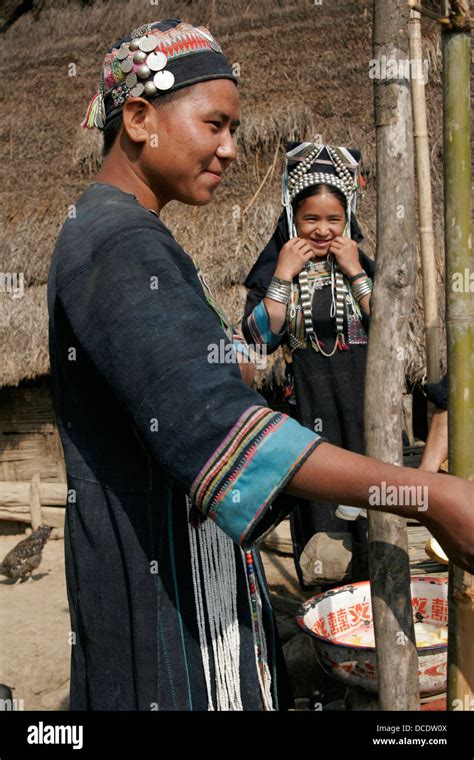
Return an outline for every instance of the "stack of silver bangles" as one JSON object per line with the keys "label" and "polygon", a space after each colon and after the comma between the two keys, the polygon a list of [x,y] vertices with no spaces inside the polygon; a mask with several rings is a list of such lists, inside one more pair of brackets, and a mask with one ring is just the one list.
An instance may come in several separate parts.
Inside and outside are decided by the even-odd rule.
{"label": "stack of silver bangles", "polygon": [[277,302],[287,304],[291,294],[291,282],[273,275],[266,293],[266,297]]}
{"label": "stack of silver bangles", "polygon": [[359,302],[365,297],[371,294],[372,290],[372,282],[370,278],[366,277],[359,283],[353,283],[351,286],[354,294],[356,298]]}

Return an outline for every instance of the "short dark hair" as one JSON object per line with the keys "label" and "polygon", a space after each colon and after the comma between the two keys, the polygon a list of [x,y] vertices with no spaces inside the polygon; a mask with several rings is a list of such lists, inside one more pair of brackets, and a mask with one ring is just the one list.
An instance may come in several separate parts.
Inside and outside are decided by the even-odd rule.
{"label": "short dark hair", "polygon": [[347,200],[343,192],[338,188],[333,185],[323,183],[319,183],[305,189],[295,197],[292,203],[294,215],[296,215],[299,207],[303,201],[310,197],[319,195],[323,192],[327,192],[334,196],[339,201],[343,208],[346,215],[347,215]]}
{"label": "short dark hair", "polygon": [[[105,157],[110,151],[121,129],[123,121],[122,118],[122,110],[120,110],[112,119],[108,120],[102,132],[103,138],[102,156]],[[161,95],[149,100],[155,108],[159,109],[169,103],[181,94],[181,90],[177,90]]]}

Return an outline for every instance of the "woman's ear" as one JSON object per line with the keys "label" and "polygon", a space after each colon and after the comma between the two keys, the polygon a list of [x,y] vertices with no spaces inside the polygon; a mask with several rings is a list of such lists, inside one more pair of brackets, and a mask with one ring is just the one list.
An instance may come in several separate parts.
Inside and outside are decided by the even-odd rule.
{"label": "woman's ear", "polygon": [[140,144],[147,142],[150,124],[149,123],[151,115],[150,110],[154,108],[148,101],[140,97],[134,97],[127,100],[124,105],[122,112],[123,128],[130,140],[134,143]]}

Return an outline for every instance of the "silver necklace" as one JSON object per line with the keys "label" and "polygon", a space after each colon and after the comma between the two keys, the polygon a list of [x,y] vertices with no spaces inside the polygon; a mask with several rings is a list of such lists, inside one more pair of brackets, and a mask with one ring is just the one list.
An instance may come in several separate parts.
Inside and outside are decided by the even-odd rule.
{"label": "silver necklace", "polygon": [[330,263],[331,277],[331,302],[330,316],[335,319],[336,325],[336,337],[333,349],[329,354],[325,352],[320,343],[315,330],[312,314],[312,299],[308,282],[308,267],[302,270],[298,278],[300,287],[301,297],[301,302],[306,334],[312,345],[326,357],[330,357],[334,355],[340,341],[342,345],[345,345],[345,338],[343,329],[344,323],[344,288],[343,275],[335,261],[335,257],[331,255]]}

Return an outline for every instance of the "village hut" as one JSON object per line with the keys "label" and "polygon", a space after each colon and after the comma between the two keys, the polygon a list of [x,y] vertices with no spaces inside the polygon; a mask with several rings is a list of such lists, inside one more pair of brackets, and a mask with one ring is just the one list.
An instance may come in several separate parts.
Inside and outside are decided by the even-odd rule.
{"label": "village hut", "polygon": [[[238,0],[162,0],[146,3],[135,0],[7,0],[0,11],[1,57],[0,61],[2,120],[0,124],[0,322],[2,353],[0,372],[0,518],[27,523],[32,492],[42,501],[44,520],[60,525],[60,507],[65,501],[65,475],[62,452],[51,403],[47,331],[47,276],[55,239],[62,224],[100,164],[101,138],[97,133],[83,130],[79,126],[97,82],[101,57],[106,47],[142,22],[173,16],[210,26],[239,75],[242,105],[241,126],[238,134],[239,160],[228,172],[210,207],[189,209],[172,203],[163,213],[163,219],[203,271],[219,302],[238,324],[241,318],[246,293],[242,283],[258,254],[271,235],[280,209],[280,178],[286,139],[315,139],[361,149],[366,189],[357,214],[365,236],[363,247],[370,256],[375,255],[375,137],[371,69],[372,1],[344,0],[335,4],[306,0]],[[423,19],[428,75],[427,95],[433,182],[437,273],[440,309],[443,315],[442,128],[441,55],[437,28]],[[406,375],[415,382],[425,374],[422,293],[419,281],[406,349]],[[258,373],[257,386],[270,399],[282,380],[284,361],[279,350]]]}

